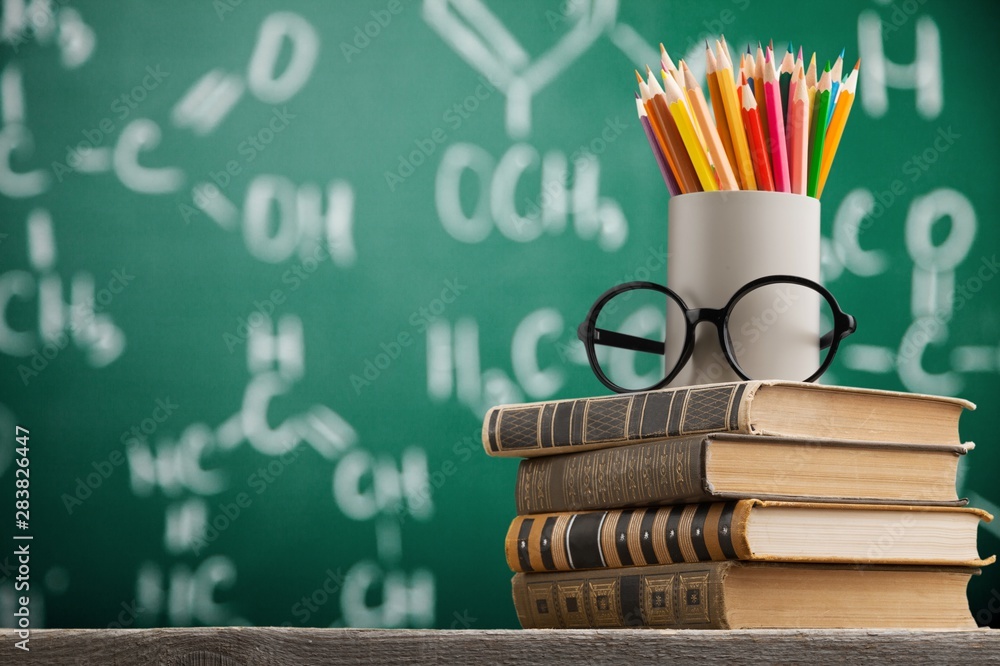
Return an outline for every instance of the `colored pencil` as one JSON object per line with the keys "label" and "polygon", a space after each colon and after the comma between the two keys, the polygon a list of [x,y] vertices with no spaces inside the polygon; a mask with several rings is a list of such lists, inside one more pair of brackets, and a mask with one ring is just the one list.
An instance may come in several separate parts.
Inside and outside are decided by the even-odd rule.
{"label": "colored pencil", "polygon": [[826,131],[826,120],[830,99],[830,66],[828,61],[817,86],[815,109],[811,121],[814,126],[811,146],[807,192],[808,196],[816,197],[821,167]]}
{"label": "colored pencil", "polygon": [[775,190],[781,192],[790,192],[790,181],[785,130],[784,108],[782,104],[780,86],[774,66],[774,61],[771,57],[765,63],[765,69],[763,80],[766,101],[767,105],[766,114],[770,140],[768,144],[770,155]]}
{"label": "colored pencil", "polygon": [[719,189],[707,155],[695,131],[695,127],[685,101],[684,93],[669,74],[664,79],[664,93],[669,110],[675,121],[680,135],[694,168],[703,191],[715,191]]}
{"label": "colored pencil", "polygon": [[672,76],[679,86],[683,88],[683,80],[678,69],[673,62],[662,43],[660,43],[661,59],[661,68]]}
{"label": "colored pencil", "polygon": [[789,42],[787,50],[780,64],[779,73],[779,82],[783,114],[783,121],[787,126],[787,119],[789,107],[790,93],[790,85],[794,68],[793,44]]}
{"label": "colored pencil", "polygon": [[[765,62],[765,53],[759,42],[758,44],[754,68],[754,81],[753,92],[761,118],[766,118],[766,101],[764,91],[763,79]],[[769,132],[765,121],[762,126],[766,146],[769,141]]]}
{"label": "colored pencil", "polygon": [[[804,73],[800,57],[796,63],[789,86],[789,108],[785,110],[788,116],[786,123],[786,140],[788,143],[788,152],[790,161],[792,152],[791,143],[792,128],[791,107],[792,101],[797,97],[797,87],[800,80],[804,83]],[[808,96],[806,96],[807,103],[808,105]],[[801,57],[801,47],[800,49],[800,55]]]}
{"label": "colored pencil", "polygon": [[708,152],[715,169],[719,190],[739,190],[739,183],[727,155],[719,132],[709,113],[707,104],[702,90],[687,65],[682,63],[681,67],[685,82],[685,86],[691,103],[691,109],[706,141]]}
{"label": "colored pencil", "polygon": [[794,88],[795,94],[789,114],[789,123],[788,127],[791,192],[795,194],[805,195],[807,191],[809,152],[809,102],[803,69],[799,65],[797,74],[798,80]]}
{"label": "colored pencil", "polygon": [[640,98],[646,111],[648,121],[660,147],[660,152],[666,160],[674,182],[678,187],[679,193],[685,193],[679,182],[678,177],[679,172],[673,155],[667,144],[667,140],[661,128],[662,124],[656,119],[656,112],[653,106],[650,93],[647,84],[638,71],[635,71],[636,77],[639,83],[640,93]]}
{"label": "colored pencil", "polygon": [[[691,99],[682,70],[686,68],[686,64],[682,58],[678,63],[677,75],[674,79],[682,93],[688,113],[694,127],[695,133],[703,150],[707,151],[707,144],[701,128],[695,120]],[[661,77],[665,75],[661,70]]]}
{"label": "colored pencil", "polygon": [[767,148],[763,133],[762,125],[755,98],[751,93],[748,85],[745,85],[742,97],[742,113],[754,169],[756,177],[757,189],[764,191],[774,191],[774,182],[772,177]]}
{"label": "colored pencil", "polygon": [[829,126],[839,93],[842,81],[842,77],[843,57],[846,49],[842,49],[831,70],[831,93],[829,110],[829,114],[826,120],[827,125]]}
{"label": "colored pencil", "polygon": [[694,168],[691,157],[686,149],[675,120],[670,111],[663,90],[652,71],[650,70],[647,81],[648,92],[653,112],[651,119],[659,124],[668,152],[672,156],[676,171],[677,181],[683,193],[687,193],[701,191],[698,176]]}
{"label": "colored pencil", "polygon": [[640,96],[636,94],[636,105],[639,118],[651,150],[659,168],[665,184],[670,195],[673,196],[680,194],[680,190],[671,170],[658,140],[655,134]]}
{"label": "colored pencil", "polygon": [[859,60],[842,85],[828,129],[823,151],[819,182],[816,192],[816,197],[820,199],[844,130],[855,96],[858,72],[860,64]]}
{"label": "colored pencil", "polygon": [[736,157],[720,89],[718,80],[716,59],[706,40],[706,76],[717,130],[732,170],[736,171]]}
{"label": "colored pencil", "polygon": [[752,159],[750,155],[746,134],[741,120],[742,116],[741,109],[738,105],[735,84],[732,71],[732,64],[726,51],[722,48],[721,43],[717,40],[718,63],[719,69],[717,70],[721,96],[724,104],[726,117],[733,143],[741,189],[748,190],[758,189],[754,175]]}

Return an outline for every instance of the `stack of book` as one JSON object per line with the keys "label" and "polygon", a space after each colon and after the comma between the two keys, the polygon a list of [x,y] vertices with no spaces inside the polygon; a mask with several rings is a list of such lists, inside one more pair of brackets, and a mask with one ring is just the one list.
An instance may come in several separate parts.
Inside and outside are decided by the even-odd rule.
{"label": "stack of book", "polygon": [[484,416],[483,443],[490,456],[521,457],[516,490],[516,515],[505,542],[517,614],[523,628],[975,628],[965,593],[969,578],[996,558],[981,559],[977,550],[977,525],[993,517],[956,497],[958,461],[973,447],[959,438],[958,419],[973,404],[953,398],[791,382],[748,381],[589,398],[494,407]]}

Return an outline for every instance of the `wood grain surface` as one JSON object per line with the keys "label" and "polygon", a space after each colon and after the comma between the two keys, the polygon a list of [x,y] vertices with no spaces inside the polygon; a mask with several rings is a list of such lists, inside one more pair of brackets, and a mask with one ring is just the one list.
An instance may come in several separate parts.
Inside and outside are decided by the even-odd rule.
{"label": "wood grain surface", "polygon": [[0,663],[52,665],[73,664],[161,664],[173,666],[247,666],[261,664],[292,664],[299,666],[326,664],[534,664],[582,664],[717,663],[761,663],[1000,664],[1000,631],[983,629],[970,631],[838,630],[679,631],[671,630],[514,630],[468,631],[331,629],[269,627],[253,628],[225,627],[116,630],[112,629],[52,629],[31,631],[30,653],[13,648],[18,636],[11,630],[1,631]]}

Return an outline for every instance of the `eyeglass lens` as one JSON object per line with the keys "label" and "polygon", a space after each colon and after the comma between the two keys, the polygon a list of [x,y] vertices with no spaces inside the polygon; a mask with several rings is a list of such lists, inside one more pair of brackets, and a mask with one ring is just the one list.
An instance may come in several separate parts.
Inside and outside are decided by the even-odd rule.
{"label": "eyeglass lens", "polygon": [[[821,350],[820,337],[834,328],[832,307],[821,294],[810,287],[787,283],[762,285],[745,294],[734,304],[726,331],[733,359],[748,377],[803,380],[810,375],[799,376],[805,366],[817,371],[831,351],[828,344]],[[685,348],[687,329],[686,315],[680,304],[667,294],[651,289],[636,289],[623,292],[610,299],[597,314],[594,347],[595,355],[602,371],[614,383],[629,390],[641,390],[659,383],[678,366]],[[704,342],[718,347],[718,331],[710,323],[703,323],[696,328],[697,338],[708,337]],[[724,354],[720,348],[718,357],[725,366]]]}

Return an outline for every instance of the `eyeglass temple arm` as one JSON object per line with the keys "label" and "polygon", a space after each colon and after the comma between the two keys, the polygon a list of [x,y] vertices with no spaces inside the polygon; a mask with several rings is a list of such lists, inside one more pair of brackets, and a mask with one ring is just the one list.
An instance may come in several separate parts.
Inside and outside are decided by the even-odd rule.
{"label": "eyeglass temple arm", "polygon": [[[665,342],[657,341],[594,327],[593,336],[594,343],[624,349],[662,355],[665,353]],[[586,341],[586,321],[578,329],[578,337],[582,340]]]}
{"label": "eyeglass temple arm", "polygon": [[[857,327],[856,321],[854,317],[850,315],[846,315],[846,326],[839,336],[842,339],[855,332]],[[827,349],[832,345],[834,338],[836,329],[834,329],[829,331],[820,338],[820,349]]]}

